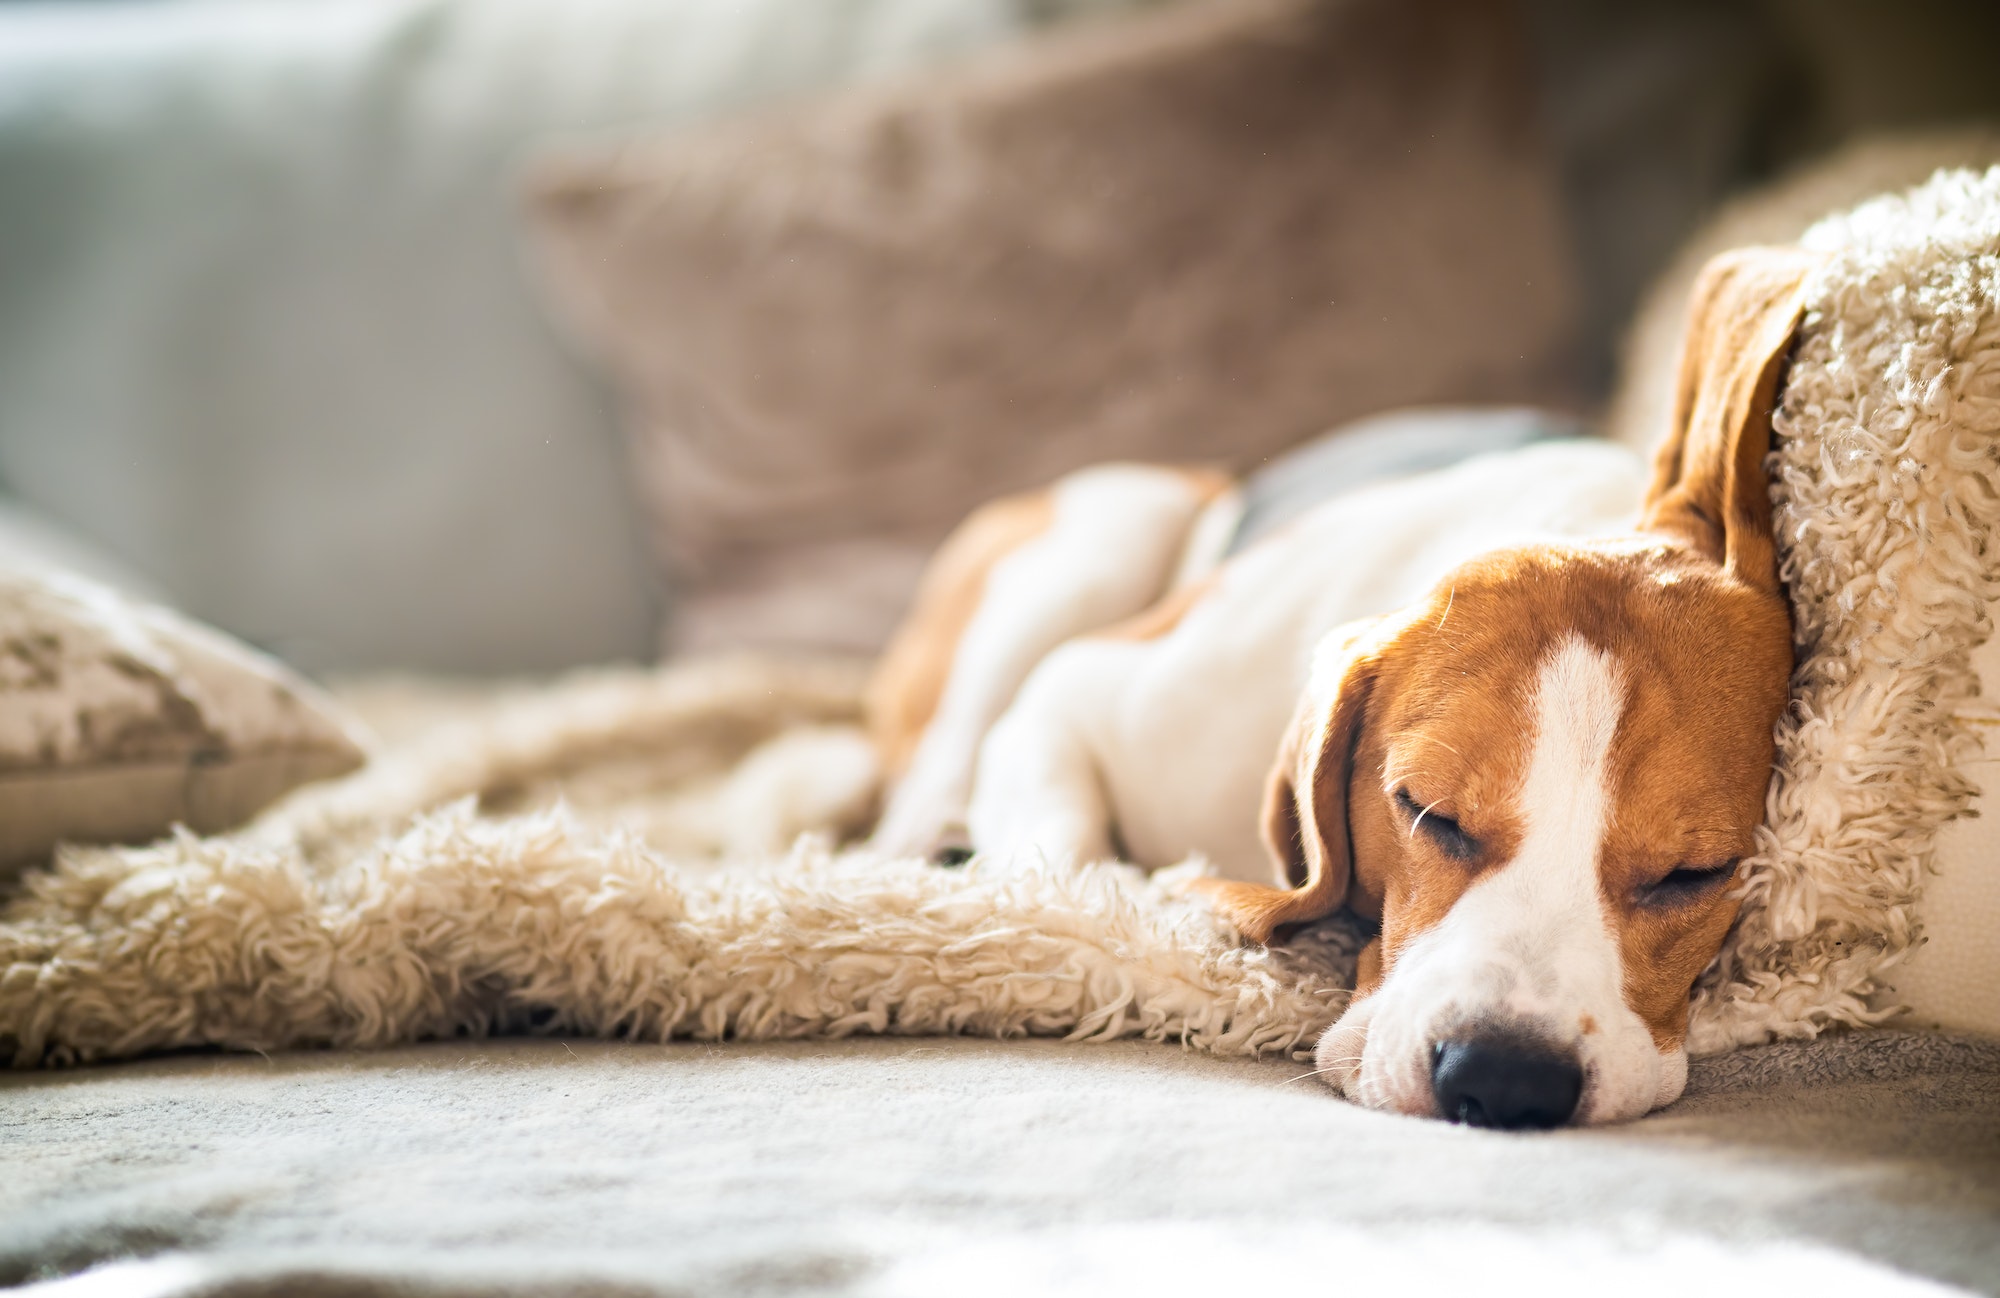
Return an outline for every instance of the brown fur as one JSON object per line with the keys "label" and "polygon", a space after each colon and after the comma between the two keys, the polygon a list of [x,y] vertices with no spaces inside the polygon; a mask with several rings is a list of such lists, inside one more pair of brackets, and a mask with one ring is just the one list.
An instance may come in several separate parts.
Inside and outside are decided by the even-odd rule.
{"label": "brown fur", "polygon": [[[1674,907],[1644,905],[1641,890],[1677,867],[1718,866],[1750,852],[1773,757],[1772,729],[1785,703],[1792,660],[1789,615],[1777,575],[1764,459],[1784,362],[1800,315],[1799,290],[1815,259],[1794,250],[1742,250],[1711,262],[1697,287],[1683,357],[1676,430],[1659,455],[1639,537],[1605,543],[1527,547],[1488,555],[1459,569],[1386,637],[1357,636],[1336,696],[1303,709],[1273,769],[1273,789],[1290,794],[1291,809],[1267,807],[1281,887],[1212,883],[1204,888],[1252,941],[1345,904],[1383,926],[1365,955],[1357,995],[1373,991],[1411,939],[1441,920],[1481,872],[1511,861],[1522,831],[1519,792],[1526,773],[1535,675],[1551,648],[1571,634],[1611,653],[1626,676],[1627,708],[1608,760],[1612,812],[1600,864],[1604,903],[1620,939],[1628,1002],[1666,1049],[1684,1037],[1691,984],[1717,952],[1740,902],[1728,886]],[[1411,827],[1395,796],[1399,788],[1456,820],[1481,845],[1475,860],[1456,860]],[[1287,836],[1317,820],[1325,870],[1302,871],[1305,852]],[[1320,741],[1345,761],[1320,760],[1307,782],[1296,779],[1298,751]]]}
{"label": "brown fur", "polygon": [[1719,948],[1739,905],[1733,888],[1721,888],[1705,900],[1669,911],[1649,909],[1638,903],[1638,890],[1679,866],[1714,867],[1752,854],[1774,754],[1773,728],[1786,702],[1791,665],[1789,612],[1782,598],[1736,582],[1729,574],[1697,561],[1671,573],[1672,584],[1655,584],[1637,610],[1643,619],[1619,649],[1630,686],[1626,710],[1608,759],[1612,814],[1600,864],[1603,899],[1621,943],[1627,1003],[1651,1026],[1662,1049],[1678,1045],[1686,1030],[1689,988]]}
{"label": "brown fur", "polygon": [[1778,592],[1768,479],[1764,465],[1781,377],[1803,308],[1799,288],[1822,256],[1794,248],[1744,248],[1712,258],[1696,280],[1679,361],[1672,431],[1657,453],[1642,529],[1681,540],[1737,578],[1763,591]]}
{"label": "brown fur", "polygon": [[[1628,703],[1606,769],[1612,812],[1600,865],[1604,905],[1623,948],[1627,1000],[1667,1047],[1685,1032],[1687,990],[1717,949],[1737,906],[1727,889],[1665,911],[1642,905],[1640,889],[1678,866],[1715,866],[1749,853],[1772,758],[1772,729],[1786,699],[1790,632],[1782,602],[1749,588],[1675,545],[1637,540],[1598,545],[1545,546],[1502,552],[1468,566],[1406,626],[1374,670],[1373,689],[1381,704],[1368,710],[1350,777],[1347,829],[1355,865],[1348,906],[1382,923],[1380,963],[1386,974],[1410,940],[1438,922],[1481,874],[1514,859],[1524,828],[1520,799],[1532,738],[1531,704],[1539,667],[1562,638],[1574,634],[1614,655],[1625,677]],[[1454,860],[1412,827],[1394,795],[1405,787],[1420,803],[1456,820],[1482,847],[1471,861]]]}
{"label": "brown fur", "polygon": [[[973,512],[946,540],[928,564],[912,606],[879,661],[867,692],[867,721],[890,780],[903,774],[944,693],[963,634],[980,606],[990,572],[1002,560],[1049,530],[1055,517],[1053,488],[998,499]],[[1094,635],[1147,640],[1170,632],[1212,583],[1210,577],[1180,587],[1137,616]],[[1198,502],[1209,503],[1233,485],[1233,479],[1221,470],[1203,466],[1170,466],[1166,470],[1185,479]]]}
{"label": "brown fur", "polygon": [[952,533],[927,567],[912,608],[881,657],[865,694],[868,725],[887,774],[892,778],[904,772],[941,699],[964,631],[978,610],[990,572],[1003,559],[1048,530],[1054,518],[1054,494],[1048,490],[1002,498],[978,509]]}

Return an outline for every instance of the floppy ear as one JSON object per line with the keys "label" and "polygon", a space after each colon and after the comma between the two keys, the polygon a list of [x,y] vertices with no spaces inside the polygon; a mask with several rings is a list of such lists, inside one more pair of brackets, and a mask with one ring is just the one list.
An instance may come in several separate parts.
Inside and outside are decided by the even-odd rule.
{"label": "floppy ear", "polygon": [[1342,905],[1352,872],[1346,807],[1355,749],[1380,666],[1388,618],[1372,618],[1345,625],[1328,636],[1317,649],[1310,678],[1268,778],[1263,803],[1263,837],[1275,861],[1278,886],[1206,878],[1192,884],[1250,940],[1265,944],[1279,927],[1318,919]]}
{"label": "floppy ear", "polygon": [[1682,345],[1671,432],[1657,454],[1640,526],[1685,542],[1755,588],[1777,593],[1778,583],[1768,478],[1764,468],[1781,379],[1802,312],[1803,282],[1823,257],[1797,248],[1749,247],[1719,255],[1705,265],[1693,291]]}

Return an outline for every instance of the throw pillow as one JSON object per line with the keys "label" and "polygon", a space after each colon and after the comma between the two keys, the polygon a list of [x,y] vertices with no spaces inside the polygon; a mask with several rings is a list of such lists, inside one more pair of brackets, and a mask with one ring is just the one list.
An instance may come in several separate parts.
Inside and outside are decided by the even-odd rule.
{"label": "throw pillow", "polygon": [[151,841],[178,823],[203,833],[232,828],[282,793],[302,783],[351,771],[364,761],[359,739],[326,699],[280,664],[217,632],[83,578],[32,565],[0,565],[0,877],[49,858],[58,842],[125,843]]}
{"label": "throw pillow", "polygon": [[1574,294],[1555,182],[1538,144],[1528,61],[1513,6],[1474,0],[1236,0],[1184,6],[1070,30],[962,69],[645,144],[547,158],[531,186],[545,264],[558,304],[622,382],[638,415],[632,439],[658,545],[675,573],[678,647],[785,645],[871,650],[885,641],[935,543],[977,503],[1091,462],[1127,458],[1211,461],[1242,470],[1339,422],[1392,406],[1451,401],[1563,401]]}
{"label": "throw pillow", "polygon": [[522,151],[544,137],[698,121],[999,44],[1062,19],[1118,8],[1128,0],[372,0],[368,3],[0,4],[0,482],[146,568],[188,610],[312,670],[519,673],[649,655],[663,600],[607,400],[577,358],[551,334],[522,265],[515,174]]}

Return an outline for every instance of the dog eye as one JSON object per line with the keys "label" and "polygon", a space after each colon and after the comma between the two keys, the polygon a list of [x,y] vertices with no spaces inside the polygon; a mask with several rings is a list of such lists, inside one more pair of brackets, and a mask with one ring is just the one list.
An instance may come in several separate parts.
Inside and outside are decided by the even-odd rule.
{"label": "dog eye", "polygon": [[1701,867],[1680,866],[1655,882],[1641,887],[1639,897],[1641,904],[1657,907],[1670,907],[1686,903],[1710,894],[1735,875],[1739,863],[1736,858],[1717,866]]}
{"label": "dog eye", "polygon": [[1434,810],[1429,810],[1406,789],[1400,787],[1394,796],[1399,806],[1411,819],[1412,833],[1420,830],[1447,855],[1457,860],[1469,860],[1477,855],[1479,845],[1476,839],[1465,832],[1457,821]]}

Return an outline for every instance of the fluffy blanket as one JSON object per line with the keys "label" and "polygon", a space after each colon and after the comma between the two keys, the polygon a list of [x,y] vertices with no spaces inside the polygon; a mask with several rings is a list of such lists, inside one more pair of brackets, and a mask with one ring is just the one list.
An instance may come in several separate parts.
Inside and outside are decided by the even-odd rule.
{"label": "fluffy blanket", "polygon": [[[798,830],[839,834],[866,821],[875,779],[854,721],[856,673],[824,664],[719,664],[574,683],[385,753],[358,776],[296,796],[241,833],[206,840],[183,835],[145,849],[67,852],[0,914],[0,1040],[18,1064],[103,1058],[187,1046],[367,1045],[496,1031],[589,1032],[649,1040],[951,1033],[1176,1039],[1222,1054],[1296,1050],[1338,1014],[1355,934],[1332,922],[1274,951],[1244,948],[1211,918],[1115,864],[1057,871],[998,861],[956,871],[806,847],[776,855]],[[1944,173],[1911,195],[1881,199],[1815,227],[1806,240],[1830,255],[1808,287],[1808,312],[1778,421],[1777,519],[1802,656],[1746,907],[1720,962],[1698,988],[1690,1047],[1699,1052],[1885,1018],[1874,981],[1916,938],[1913,910],[1936,829],[1965,809],[1972,790],[1955,765],[1970,740],[1953,713],[1976,689],[1968,654],[1989,633],[1990,542],[2000,498],[2000,173]]]}
{"label": "fluffy blanket", "polygon": [[202,840],[185,834],[143,850],[71,850],[6,910],[0,928],[0,1033],[19,1064],[96,1059],[200,1044],[264,1050],[303,1046],[369,1046],[497,1031],[752,1040],[873,1033],[1176,1039],[1217,1054],[1255,1054],[1304,1048],[1341,1009],[1353,934],[1332,923],[1277,951],[1243,947],[1200,906],[1170,899],[1163,882],[1112,864],[1067,871],[984,862],[958,869],[828,850],[822,837],[775,856],[768,849],[801,829],[837,830],[867,816],[874,773],[858,730],[859,674],[827,664],[734,660],[576,680],[393,747],[361,775],[302,793],[238,834]]}
{"label": "fluffy blanket", "polygon": [[1901,1008],[1880,998],[1878,982],[1921,937],[1917,911],[1939,828],[1967,811],[1975,792],[1959,762],[1978,748],[1967,706],[1980,690],[1970,655],[1990,635],[2000,576],[1992,541],[2000,518],[2000,169],[1944,171],[1907,194],[1883,196],[1812,226],[1801,242],[1829,256],[1805,287],[1807,312],[1775,422],[1774,499],[1782,571],[1793,605],[1798,656],[1791,708],[1778,726],[1778,762],[1743,913],[1718,964],[1697,990],[1690,1049],[1715,1050],[1781,1036],[1807,1037],[1829,1023],[1880,1023]]}

